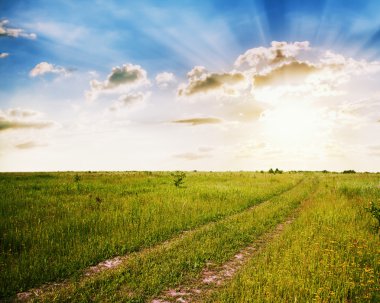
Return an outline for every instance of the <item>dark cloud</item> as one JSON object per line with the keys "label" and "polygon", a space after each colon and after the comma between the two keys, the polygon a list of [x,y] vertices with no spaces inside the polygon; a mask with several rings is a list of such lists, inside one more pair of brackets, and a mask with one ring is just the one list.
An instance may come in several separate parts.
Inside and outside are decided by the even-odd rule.
{"label": "dark cloud", "polygon": [[196,118],[184,119],[172,121],[174,123],[190,124],[194,126],[196,125],[207,124],[215,124],[223,122],[220,119],[211,117],[206,117],[208,118]]}
{"label": "dark cloud", "polygon": [[241,82],[245,79],[244,75],[240,73],[224,73],[220,74],[216,73],[212,73],[200,78],[190,78],[187,87],[179,90],[179,95],[183,95],[190,96],[194,94],[201,93],[205,93],[211,90],[215,90],[221,88],[224,84],[230,85],[234,85]]}
{"label": "dark cloud", "polygon": [[255,87],[260,87],[264,86],[271,85],[292,84],[302,82],[305,78],[305,77],[318,70],[318,68],[308,63],[302,62],[297,62],[295,61],[290,63],[283,65],[273,70],[266,74],[254,76],[254,83]]}

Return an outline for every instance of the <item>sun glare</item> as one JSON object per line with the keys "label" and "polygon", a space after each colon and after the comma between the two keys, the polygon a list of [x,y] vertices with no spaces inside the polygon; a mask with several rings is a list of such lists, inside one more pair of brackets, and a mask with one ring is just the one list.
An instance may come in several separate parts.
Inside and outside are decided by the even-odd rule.
{"label": "sun glare", "polygon": [[282,106],[272,110],[268,110],[262,117],[263,125],[267,141],[274,146],[282,149],[289,150],[297,149],[313,145],[320,141],[320,140],[323,135],[323,120],[320,114],[310,105],[297,103],[297,104]]}

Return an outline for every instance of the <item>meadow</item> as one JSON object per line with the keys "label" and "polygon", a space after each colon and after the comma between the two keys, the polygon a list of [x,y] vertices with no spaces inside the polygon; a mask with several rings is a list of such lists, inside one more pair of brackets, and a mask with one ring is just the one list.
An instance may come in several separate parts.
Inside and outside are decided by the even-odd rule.
{"label": "meadow", "polygon": [[[218,269],[249,245],[260,242],[263,247],[234,274],[219,285],[205,285],[206,290],[196,299],[187,298],[185,293],[181,299],[187,302],[312,302],[375,302],[380,299],[380,245],[377,221],[367,209],[370,202],[380,204],[380,174],[288,173],[277,174],[248,172],[187,172],[183,184],[177,187],[170,172],[64,172],[58,173],[0,173],[0,300],[7,301],[18,300],[72,302],[151,302],[168,290],[194,284],[201,279],[202,273],[210,265]],[[85,275],[87,268],[116,256],[126,256],[114,268]],[[273,238],[265,240],[265,236],[287,221],[291,222]],[[15,295],[32,289],[25,298]]]}

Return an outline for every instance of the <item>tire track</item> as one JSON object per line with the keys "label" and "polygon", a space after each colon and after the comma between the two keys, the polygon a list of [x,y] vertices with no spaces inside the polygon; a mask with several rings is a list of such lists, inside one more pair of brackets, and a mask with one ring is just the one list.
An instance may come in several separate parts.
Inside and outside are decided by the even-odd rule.
{"label": "tire track", "polygon": [[[105,260],[95,265],[82,270],[83,273],[76,283],[79,283],[103,272],[109,270],[116,269],[124,264],[129,259],[131,255],[142,254],[147,253],[161,247],[169,246],[173,242],[185,237],[191,233],[195,233],[214,225],[221,221],[229,219],[239,215],[245,212],[250,211],[262,204],[286,193],[292,190],[304,182],[305,178],[302,178],[294,185],[271,196],[265,200],[260,201],[260,202],[243,209],[237,212],[218,219],[213,221],[209,221],[190,230],[184,230],[167,240],[146,248],[124,255]],[[31,289],[27,291],[18,293],[14,299],[17,302],[28,302],[38,298],[45,293],[51,293],[64,288],[73,283],[73,282],[67,279],[61,282],[46,283],[39,287]]]}
{"label": "tire track", "polygon": [[163,303],[178,302],[182,303],[199,302],[203,302],[205,297],[209,295],[234,277],[237,272],[252,258],[256,255],[260,254],[267,246],[272,241],[282,234],[285,228],[294,222],[303,206],[308,202],[315,193],[317,189],[316,187],[310,194],[292,214],[281,223],[277,225],[274,229],[264,234],[248,246],[238,251],[233,258],[221,265],[217,265],[212,263],[207,263],[197,279],[190,280],[182,285],[166,290],[158,296],[148,301],[151,303]]}

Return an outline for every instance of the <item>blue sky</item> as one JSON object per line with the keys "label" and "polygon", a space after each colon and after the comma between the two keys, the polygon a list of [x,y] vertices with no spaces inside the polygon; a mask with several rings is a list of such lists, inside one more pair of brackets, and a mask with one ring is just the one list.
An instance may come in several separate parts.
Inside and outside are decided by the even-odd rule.
{"label": "blue sky", "polygon": [[[184,116],[218,116],[217,111],[211,111],[215,103],[204,112],[200,104],[190,109],[188,104],[178,103],[178,87],[189,80],[186,75],[196,66],[203,66],[211,73],[229,73],[236,69],[235,60],[248,50],[261,47],[270,48],[272,41],[283,41],[289,43],[306,41],[312,46],[312,52],[330,51],[358,62],[363,60],[369,64],[380,60],[380,2],[351,0],[331,1],[287,1],[277,0],[243,1],[81,1],[58,0],[9,1],[0,1],[0,20],[4,20],[2,30],[20,30],[19,35],[2,34],[0,38],[0,53],[4,55],[0,60],[0,109],[5,113],[13,108],[30,109],[40,112],[59,126],[55,137],[64,136],[62,132],[82,123],[85,116],[98,120],[103,109],[120,97],[115,94],[110,96],[106,81],[113,68],[126,64],[139,65],[147,74],[145,91],[131,88],[129,93],[146,93],[148,102],[145,109],[132,109],[125,119],[132,123],[150,120],[155,117],[155,121],[169,119],[164,113],[160,117],[160,111],[167,112],[173,106],[180,119]],[[9,132],[22,133],[21,129],[6,129],[0,137],[3,148],[3,162],[19,157],[26,157],[30,149],[14,150],[9,146],[22,144],[9,141]],[[162,90],[154,78],[163,71],[173,75],[171,92]],[[31,71],[41,62],[52,64],[43,72],[31,77]],[[47,137],[46,142],[33,145],[33,153],[53,145]],[[88,106],[86,91],[96,91],[97,101]],[[103,91],[95,90],[90,83],[94,79],[103,85]],[[160,168],[189,168],[185,164],[177,163]],[[373,99],[377,92],[372,86],[367,98]],[[167,137],[171,130],[162,130],[162,138]],[[24,143],[35,142],[31,133]],[[41,164],[41,169],[48,169],[53,166]],[[162,99],[171,99],[173,104],[166,104]],[[249,97],[260,103],[253,92]],[[7,164],[3,164],[4,170],[13,168]],[[306,54],[301,60],[308,60],[311,55]],[[346,99],[339,102],[357,102]],[[322,163],[309,166],[314,169]],[[309,168],[304,163],[298,167]],[[230,168],[241,168],[242,164]],[[250,165],[250,169],[261,166]],[[211,169],[219,168],[216,163]],[[135,120],[128,115],[136,115]],[[176,151],[166,151],[175,155]],[[142,125],[140,131],[148,126]],[[320,103],[327,102],[319,98]],[[56,169],[65,169],[64,165]],[[258,123],[257,129],[263,126]],[[68,166],[75,169],[76,165]],[[335,166],[341,168],[344,164]]]}
{"label": "blue sky", "polygon": [[[124,62],[137,62],[141,65],[148,66],[150,72],[157,72],[165,68],[184,73],[195,64],[205,65],[204,58],[210,61],[210,65],[218,64],[222,61],[228,64],[239,54],[250,48],[268,44],[272,41],[299,41],[308,40],[315,46],[323,46],[327,44],[332,49],[360,57],[375,59],[380,55],[378,49],[380,42],[380,22],[377,17],[380,10],[380,1],[370,1],[288,1],[276,0],[254,1],[63,1],[40,1],[2,1],[0,5],[1,18],[10,20],[10,26],[23,28],[38,35],[36,41],[25,39],[0,39],[1,52],[13,53],[8,59],[1,62],[1,76],[7,74],[5,84],[2,80],[1,89],[17,85],[23,70],[27,70],[42,60],[53,61],[62,66],[71,66],[78,69],[92,69],[108,71],[109,67]],[[200,50],[191,63],[186,56],[187,40]],[[55,25],[50,32],[34,27],[39,23]],[[208,40],[212,36],[216,40],[214,45]],[[227,31],[229,37],[219,37]]]}

